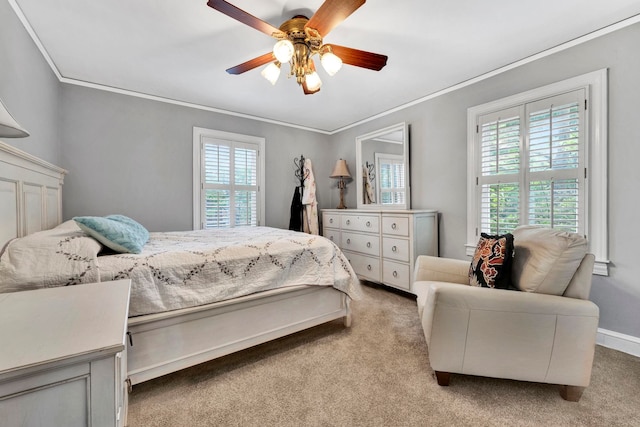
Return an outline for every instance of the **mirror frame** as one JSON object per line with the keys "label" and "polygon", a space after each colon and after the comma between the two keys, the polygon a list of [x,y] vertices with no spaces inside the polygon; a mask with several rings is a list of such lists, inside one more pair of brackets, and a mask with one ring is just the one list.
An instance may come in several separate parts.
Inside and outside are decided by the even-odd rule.
{"label": "mirror frame", "polygon": [[[405,121],[397,124],[362,135],[356,137],[356,164],[357,206],[358,209],[373,209],[382,210],[386,209],[393,210],[409,210],[411,205],[410,196],[410,178],[409,139],[409,126]],[[403,131],[403,152],[405,172],[405,185],[406,183],[405,203],[401,205],[384,205],[379,203],[371,204],[364,204],[362,196],[364,190],[363,186],[362,161],[362,143],[368,140],[398,131]]]}

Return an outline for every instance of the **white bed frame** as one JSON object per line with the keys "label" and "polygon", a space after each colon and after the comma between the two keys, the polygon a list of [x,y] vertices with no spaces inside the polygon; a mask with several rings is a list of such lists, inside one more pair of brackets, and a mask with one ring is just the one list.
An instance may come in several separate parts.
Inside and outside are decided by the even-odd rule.
{"label": "white bed frame", "polygon": [[[129,318],[128,326],[129,342],[127,350],[128,382],[132,385],[154,378],[333,320],[343,318],[347,328],[352,323],[348,296],[332,287],[316,286],[297,286],[264,292],[207,305],[168,312]],[[0,141],[0,248],[11,239],[54,227],[62,222],[62,185],[67,171]]]}

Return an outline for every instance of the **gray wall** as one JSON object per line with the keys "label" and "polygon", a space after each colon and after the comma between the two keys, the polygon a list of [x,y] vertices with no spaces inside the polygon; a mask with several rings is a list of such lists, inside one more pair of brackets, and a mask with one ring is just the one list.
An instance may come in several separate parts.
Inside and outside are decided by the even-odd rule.
{"label": "gray wall", "polygon": [[60,147],[59,86],[58,80],[19,20],[8,2],[1,0],[0,5],[0,97],[11,114],[31,135],[25,138],[6,138],[2,140],[9,144],[54,164],[59,164]]}
{"label": "gray wall", "polygon": [[[411,125],[411,195],[413,208],[432,208],[440,210],[440,250],[442,256],[464,259],[466,234],[466,114],[467,108],[603,68],[609,68],[609,247],[611,263],[609,277],[594,276],[591,298],[601,309],[600,327],[640,338],[640,265],[637,261],[633,246],[640,238],[640,221],[636,220],[639,206],[637,195],[640,184],[640,169],[637,165],[640,158],[640,128],[638,124],[638,101],[640,97],[640,56],[637,49],[640,38],[640,23],[522,66],[491,78],[403,110],[371,123],[367,123],[332,136],[332,144],[341,155],[354,161],[354,137],[404,120]],[[355,205],[355,184],[346,203]]]}
{"label": "gray wall", "polygon": [[60,164],[70,171],[65,183],[63,210],[66,218],[81,215],[102,215],[120,213],[133,217],[152,231],[185,230],[192,228],[192,146],[194,126],[263,137],[266,139],[266,224],[273,227],[288,228],[292,195],[296,184],[293,159],[302,155],[312,160],[317,184],[317,198],[320,205],[328,200],[331,182],[329,178],[335,157],[326,149],[329,145],[328,136],[266,123],[119,94],[72,85],[64,84],[62,90],[63,145]]}

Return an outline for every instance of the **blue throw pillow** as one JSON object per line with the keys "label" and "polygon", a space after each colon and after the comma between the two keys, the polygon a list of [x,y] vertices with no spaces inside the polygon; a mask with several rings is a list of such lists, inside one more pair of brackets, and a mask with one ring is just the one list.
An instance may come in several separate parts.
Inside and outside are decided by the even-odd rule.
{"label": "blue throw pillow", "polygon": [[143,247],[149,239],[149,232],[140,224],[132,219],[122,215],[109,215],[104,217],[86,216],[72,218],[81,229],[104,245],[113,250],[120,253],[140,253]]}

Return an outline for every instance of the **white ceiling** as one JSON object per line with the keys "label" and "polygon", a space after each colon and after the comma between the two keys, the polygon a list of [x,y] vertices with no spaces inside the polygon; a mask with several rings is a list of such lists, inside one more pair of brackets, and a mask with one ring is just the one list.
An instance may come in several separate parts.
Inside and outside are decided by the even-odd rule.
{"label": "white ceiling", "polygon": [[[389,59],[386,67],[379,72],[346,65],[333,78],[319,70],[324,85],[318,94],[305,96],[294,79],[286,79],[287,65],[274,87],[259,75],[261,67],[240,75],[227,75],[226,69],[270,51],[275,40],[208,7],[205,0],[8,0],[31,28],[63,81],[74,80],[149,95],[325,132],[332,132],[492,71],[639,14],[640,0],[540,0],[528,3],[511,0],[437,0],[370,0],[326,36],[323,41],[387,55]],[[277,27],[295,14],[313,15],[323,0],[229,0],[232,4]]]}

